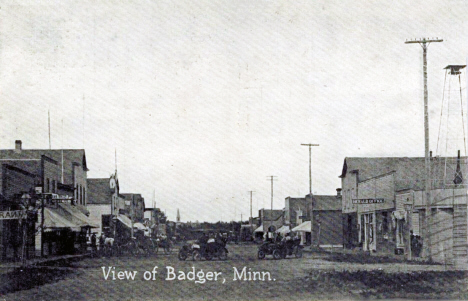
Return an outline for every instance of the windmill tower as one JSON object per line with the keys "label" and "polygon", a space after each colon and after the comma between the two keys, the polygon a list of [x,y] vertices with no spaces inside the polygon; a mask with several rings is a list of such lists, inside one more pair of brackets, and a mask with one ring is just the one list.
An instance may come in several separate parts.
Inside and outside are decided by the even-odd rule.
{"label": "windmill tower", "polygon": [[176,220],[177,223],[180,223],[180,214],[179,209],[177,209],[177,213]]}
{"label": "windmill tower", "polygon": [[466,88],[461,84],[466,82],[466,65],[449,65],[444,68],[445,72],[445,76],[443,94],[440,115],[436,154],[433,165],[433,177],[432,186],[435,188],[449,188],[463,183],[463,174],[464,170],[460,170],[460,164],[466,166],[466,159],[460,156],[467,156],[466,133],[466,121],[465,117],[466,113],[466,103],[463,98],[462,91]]}

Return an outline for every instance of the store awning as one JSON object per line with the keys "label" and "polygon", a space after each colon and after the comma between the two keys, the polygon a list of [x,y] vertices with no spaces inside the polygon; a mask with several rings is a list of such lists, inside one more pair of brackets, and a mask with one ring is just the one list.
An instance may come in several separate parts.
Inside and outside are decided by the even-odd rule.
{"label": "store awning", "polygon": [[263,225],[263,224],[255,230],[254,233],[263,233],[264,232]]}
{"label": "store awning", "polygon": [[283,226],[276,231],[278,233],[285,234],[290,232],[290,227],[286,225]]}
{"label": "store awning", "polygon": [[124,224],[126,226],[131,229],[132,227],[132,221],[127,216],[123,215],[119,215],[117,216],[117,220],[118,220]]}
{"label": "store awning", "polygon": [[81,227],[76,225],[76,224],[71,221],[61,214],[60,211],[55,208],[46,208],[48,207],[44,208],[44,231],[47,232],[51,232],[49,231],[64,229],[69,228],[74,231],[80,231]]}
{"label": "store awning", "polygon": [[95,224],[77,207],[67,203],[59,203],[57,209],[61,211],[62,215],[66,217],[68,219],[73,223],[80,227],[84,227],[99,228],[99,225]]}
{"label": "store awning", "polygon": [[311,229],[311,223],[310,221],[306,221],[291,230],[291,231],[296,232],[312,232]]}
{"label": "store awning", "polygon": [[89,217],[90,213],[88,209],[85,206],[77,204],[75,205],[74,205],[78,210],[86,216]]}
{"label": "store awning", "polygon": [[134,222],[133,227],[138,229],[139,230],[144,230],[149,229],[141,223],[139,222],[136,223],[135,224]]}

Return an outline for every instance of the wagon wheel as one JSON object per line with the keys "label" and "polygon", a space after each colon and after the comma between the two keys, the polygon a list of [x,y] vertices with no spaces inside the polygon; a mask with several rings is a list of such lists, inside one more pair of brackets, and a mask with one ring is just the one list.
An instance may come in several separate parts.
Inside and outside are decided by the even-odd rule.
{"label": "wagon wheel", "polygon": [[299,247],[295,247],[294,254],[296,258],[301,258],[303,254],[302,251],[303,250]]}
{"label": "wagon wheel", "polygon": [[276,260],[278,260],[282,258],[282,255],[280,250],[276,249],[273,252],[273,258]]}
{"label": "wagon wheel", "polygon": [[287,249],[283,249],[281,253],[282,254],[282,258],[285,259],[286,258],[288,254],[288,250]]}
{"label": "wagon wheel", "polygon": [[153,255],[157,254],[158,250],[157,247],[158,249],[157,243],[155,241],[151,240],[150,240],[148,244],[148,253],[152,255]]}
{"label": "wagon wheel", "polygon": [[219,256],[220,260],[227,260],[227,252],[224,248],[219,251]]}
{"label": "wagon wheel", "polygon": [[186,260],[188,256],[187,257],[187,252],[181,249],[178,254],[178,256],[179,260],[184,261]]}
{"label": "wagon wheel", "polygon": [[172,249],[171,243],[169,242],[168,241],[164,247],[164,253],[167,255],[171,253]]}
{"label": "wagon wheel", "polygon": [[265,253],[263,250],[259,250],[258,253],[258,259],[264,259],[266,254]]}
{"label": "wagon wheel", "polygon": [[194,253],[193,254],[192,257],[194,261],[200,261],[202,258],[200,251],[196,250],[192,252]]}

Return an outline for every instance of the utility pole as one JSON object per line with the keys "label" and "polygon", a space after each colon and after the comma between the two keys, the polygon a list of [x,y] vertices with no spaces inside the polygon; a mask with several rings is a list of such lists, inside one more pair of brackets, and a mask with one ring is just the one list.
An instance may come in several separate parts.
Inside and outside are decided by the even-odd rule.
{"label": "utility pole", "polygon": [[253,237],[254,232],[253,227],[253,223],[252,206],[252,195],[253,191],[249,191],[250,195],[250,218],[249,225],[250,223],[251,233]]}
{"label": "utility pole", "polygon": [[48,112],[48,128],[49,144],[49,151],[51,148],[51,134],[50,119],[50,109]]}
{"label": "utility pole", "polygon": [[271,182],[271,210],[273,210],[273,181],[277,180],[278,179],[274,179],[278,177],[276,176],[271,175],[273,176],[268,176],[268,180],[272,181]]}
{"label": "utility pole", "polygon": [[309,148],[309,191],[311,195],[312,193],[312,177],[311,160],[311,147],[314,146],[319,146],[319,144],[312,144],[308,143],[310,144],[300,144],[303,146],[308,146]]}
{"label": "utility pole", "polygon": [[424,111],[425,155],[425,213],[426,217],[424,239],[423,243],[424,243],[425,254],[426,258],[430,261],[432,260],[431,247],[431,229],[432,218],[430,194],[431,185],[430,180],[431,168],[430,164],[429,149],[429,124],[428,101],[427,74],[427,49],[430,43],[437,42],[443,42],[443,39],[434,38],[422,39],[417,39],[404,42],[407,44],[418,43],[422,47],[423,51],[423,68],[424,90]]}
{"label": "utility pole", "polygon": [[273,225],[273,183],[275,179],[276,181],[277,176],[275,176],[271,175],[273,176],[268,176],[268,180],[272,181],[271,182],[271,212],[270,216],[271,220],[270,226]]}
{"label": "utility pole", "polygon": [[313,212],[313,203],[312,184],[312,178],[311,159],[311,150],[312,146],[319,146],[319,144],[314,144],[308,143],[310,144],[300,144],[303,146],[308,146],[309,148],[309,191],[311,199],[311,201],[310,212],[309,211],[309,206],[307,206],[307,201],[306,204],[306,215],[308,215],[310,214],[311,228],[311,237],[312,237],[314,225],[313,227],[313,219],[314,221]]}

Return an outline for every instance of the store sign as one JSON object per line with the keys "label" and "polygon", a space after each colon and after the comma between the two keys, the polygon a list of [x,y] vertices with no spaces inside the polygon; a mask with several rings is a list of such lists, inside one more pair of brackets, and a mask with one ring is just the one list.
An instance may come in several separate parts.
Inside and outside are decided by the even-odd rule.
{"label": "store sign", "polygon": [[24,219],[27,217],[27,213],[26,211],[18,210],[16,211],[0,211],[0,220],[15,219]]}
{"label": "store sign", "polygon": [[383,198],[380,198],[376,199],[352,199],[352,203],[355,204],[377,204],[384,203],[384,199]]}

